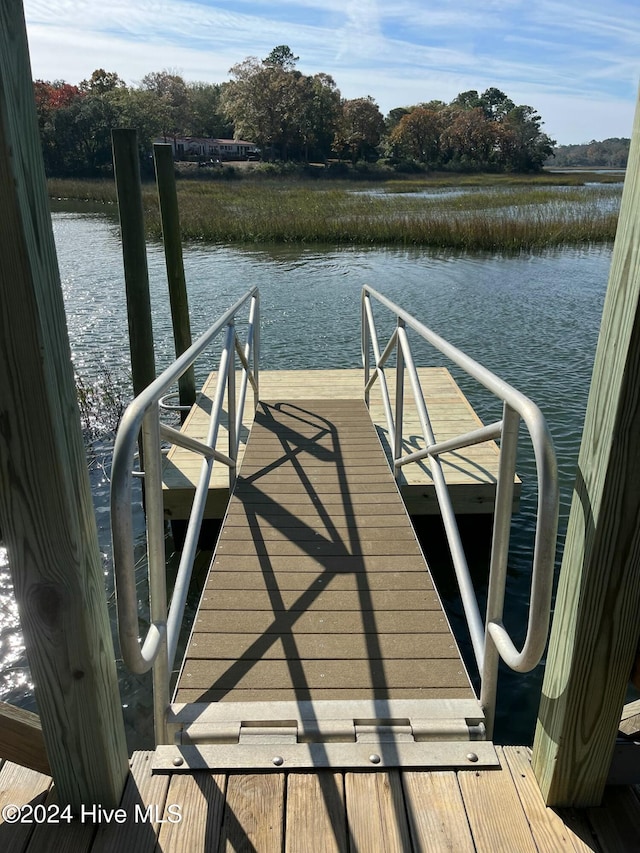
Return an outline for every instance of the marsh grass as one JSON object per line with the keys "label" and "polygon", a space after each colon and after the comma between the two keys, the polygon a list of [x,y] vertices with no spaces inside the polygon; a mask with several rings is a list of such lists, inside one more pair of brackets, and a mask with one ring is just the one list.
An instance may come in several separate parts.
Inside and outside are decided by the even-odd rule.
{"label": "marsh grass", "polygon": [[94,180],[82,179],[61,179],[51,178],[47,181],[49,198],[55,200],[68,200],[96,202],[106,204],[117,204],[117,197],[114,179],[98,179]]}
{"label": "marsh grass", "polygon": [[96,440],[115,435],[126,405],[123,394],[122,382],[115,379],[111,372],[105,369],[101,375],[91,381],[78,374],[75,375],[77,397],[83,435],[87,445]]}
{"label": "marsh grass", "polygon": [[[253,180],[247,178],[235,182],[183,180],[177,183],[183,240],[190,242],[233,243],[282,243],[426,246],[472,250],[515,250],[613,241],[621,187],[578,186],[586,177],[569,176],[570,183],[529,179],[497,180],[505,176],[490,176],[491,182],[457,176],[457,183],[431,181],[391,182],[367,188],[349,181]],[[115,190],[106,182],[73,182],[51,182],[50,193],[59,198],[91,199],[108,205],[115,201]],[[145,185],[143,195],[150,238],[161,239],[161,227],[154,185]]]}

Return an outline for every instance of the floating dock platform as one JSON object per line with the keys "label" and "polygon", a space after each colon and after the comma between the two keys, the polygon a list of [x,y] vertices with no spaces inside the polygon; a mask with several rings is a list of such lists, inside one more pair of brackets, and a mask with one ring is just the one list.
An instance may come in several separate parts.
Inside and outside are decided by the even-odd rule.
{"label": "floating dock platform", "polygon": [[[441,459],[454,510],[459,515],[493,512],[500,451],[494,441],[441,455]],[[363,398],[363,373],[361,369],[299,370],[265,371],[260,372],[260,397],[264,400],[351,400]],[[442,441],[478,428],[483,424],[446,367],[417,368],[436,441]],[[168,521],[188,518],[203,459],[196,453],[174,446],[165,461],[163,484],[165,514]],[[398,486],[410,515],[435,515],[439,512],[428,459],[403,467]],[[205,440],[217,376],[214,372],[207,380],[182,428],[189,436]],[[205,517],[222,519],[229,500],[229,474],[225,465],[214,464]],[[404,449],[408,454],[425,446],[417,412],[407,378],[405,382],[405,410],[403,427]],[[371,390],[370,415],[390,463],[391,457],[388,429],[378,383]],[[253,408],[248,399],[242,431],[238,462],[240,472],[245,448],[253,420]],[[228,435],[224,420],[218,436],[217,450],[228,453]],[[390,370],[387,378],[391,400],[395,395],[395,372]],[[517,479],[514,491],[514,511],[519,501],[520,483]]]}

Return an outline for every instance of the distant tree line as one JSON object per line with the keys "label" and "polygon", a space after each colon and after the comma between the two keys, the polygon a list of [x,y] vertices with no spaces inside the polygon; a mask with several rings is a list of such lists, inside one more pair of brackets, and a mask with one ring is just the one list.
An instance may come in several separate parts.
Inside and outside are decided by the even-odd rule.
{"label": "distant tree line", "polygon": [[630,144],[630,138],[609,138],[602,141],[593,140],[589,143],[558,146],[554,149],[553,156],[547,164],[555,167],[616,168],[626,168]]}
{"label": "distant tree line", "polygon": [[252,56],[230,69],[231,79],[221,84],[185,81],[179,74],[167,71],[149,73],[135,86],[128,87],[117,73],[98,69],[78,86],[62,81],[35,81],[34,88],[46,170],[51,175],[100,175],[111,171],[111,129],[124,126],[137,128],[143,162],[149,162],[153,139],[178,137],[241,138],[259,145],[263,159],[326,163],[331,160],[370,161],[381,160],[400,169],[431,169],[513,171],[539,171],[556,144],[541,130],[542,119],[531,106],[517,105],[504,93],[493,87],[480,94],[474,90],[461,93],[450,103],[434,101],[393,109],[385,119],[371,96],[345,100],[329,74],[304,75],[295,67],[298,60],[287,45],[280,45],[262,61]]}

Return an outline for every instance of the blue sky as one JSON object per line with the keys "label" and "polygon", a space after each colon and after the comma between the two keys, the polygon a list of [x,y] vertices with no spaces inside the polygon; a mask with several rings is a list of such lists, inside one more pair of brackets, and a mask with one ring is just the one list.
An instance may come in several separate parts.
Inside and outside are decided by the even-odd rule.
{"label": "blue sky", "polygon": [[189,80],[220,82],[229,79],[229,67],[249,56],[265,57],[275,45],[288,44],[299,57],[298,68],[306,74],[331,73],[344,98],[372,95],[385,115],[392,108],[437,98],[448,101],[461,91],[499,87],[517,103],[533,106],[542,116],[546,133],[563,145],[616,136],[630,136],[640,76],[640,7],[637,0],[461,0],[237,0],[32,0],[24,0],[34,78],[78,83],[98,67],[117,72],[131,85],[149,72],[169,69]]}

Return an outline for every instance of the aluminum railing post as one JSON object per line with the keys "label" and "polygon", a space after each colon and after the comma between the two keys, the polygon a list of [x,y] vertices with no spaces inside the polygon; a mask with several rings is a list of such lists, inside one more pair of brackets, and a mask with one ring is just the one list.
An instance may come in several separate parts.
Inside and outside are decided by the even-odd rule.
{"label": "aluminum railing post", "polygon": [[[166,625],[167,613],[166,569],[164,535],[164,512],[162,496],[162,458],[160,441],[159,406],[155,402],[147,411],[142,424],[142,433],[144,456],[144,485],[147,533],[147,548],[150,612],[150,621],[157,626]],[[153,665],[153,690],[154,724],[156,744],[168,743],[165,716],[169,701],[169,676],[166,633],[164,631]]]}
{"label": "aluminum railing post", "polygon": [[506,586],[511,519],[512,511],[518,435],[520,416],[505,402],[503,406],[503,421],[498,476],[494,509],[494,521],[485,626],[485,642],[483,664],[481,676],[481,694],[480,701],[485,713],[485,724],[488,738],[492,737],[495,718],[499,657],[498,651],[488,629],[490,622],[502,622]]}
{"label": "aluminum railing post", "polygon": [[259,402],[259,355],[261,335],[260,331],[261,313],[259,292],[256,292],[253,298],[251,309],[255,309],[254,318],[253,362],[253,372],[255,381],[254,396],[254,411],[257,407]]}
{"label": "aluminum railing post", "polygon": [[364,395],[365,403],[369,408],[370,398],[369,380],[370,378],[370,350],[369,331],[366,307],[366,301],[369,297],[364,289],[361,300],[361,348],[364,376]]}
{"label": "aluminum railing post", "polygon": [[[395,430],[393,454],[394,462],[399,459],[402,455],[403,421],[404,397],[404,355],[402,345],[398,335],[396,350],[396,384],[395,407]],[[401,467],[394,465],[394,477],[399,481],[401,477]],[[397,323],[398,329],[404,329],[405,325],[404,321],[398,317]]]}
{"label": "aluminum railing post", "polygon": [[[235,353],[236,335],[234,322],[229,323],[231,344],[228,363],[227,384],[227,407],[228,427],[229,457],[236,463],[238,453],[236,427],[236,388],[235,365]],[[229,467],[229,491],[232,491],[235,483],[236,475],[236,465]]]}

